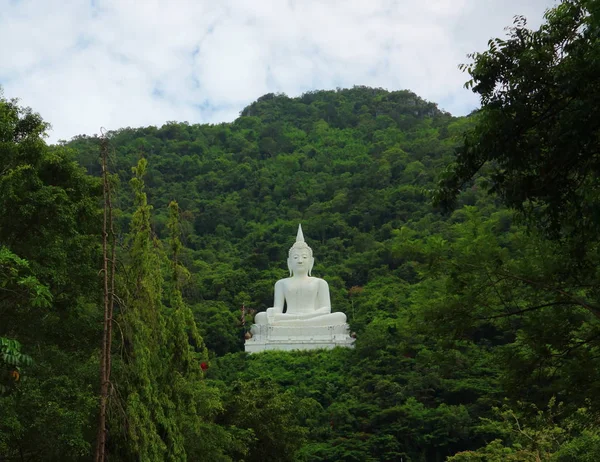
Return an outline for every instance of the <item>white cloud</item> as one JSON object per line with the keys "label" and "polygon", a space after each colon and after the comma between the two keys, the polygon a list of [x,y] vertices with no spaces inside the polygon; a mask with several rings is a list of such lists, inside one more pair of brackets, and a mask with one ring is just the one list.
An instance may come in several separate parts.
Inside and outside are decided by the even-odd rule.
{"label": "white cloud", "polygon": [[266,92],[284,92],[293,97],[307,90],[368,85],[391,89],[409,89],[460,116],[477,106],[476,96],[461,88],[467,77],[456,69],[469,52],[485,49],[489,38],[502,35],[515,14],[525,14],[533,27],[541,22],[543,11],[554,4],[553,0],[311,0],[273,0],[173,1],[95,0],[91,2],[56,0],[0,0],[0,82],[7,97],[18,97],[52,124],[51,141],[98,132],[101,126],[111,129],[129,126],[160,125],[166,121],[217,122],[233,120],[242,108]]}

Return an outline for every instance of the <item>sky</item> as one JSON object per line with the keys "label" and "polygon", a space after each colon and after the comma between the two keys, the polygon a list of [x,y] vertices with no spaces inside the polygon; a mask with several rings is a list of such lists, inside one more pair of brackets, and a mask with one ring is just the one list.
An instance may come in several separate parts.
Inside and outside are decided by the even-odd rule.
{"label": "sky", "polygon": [[408,89],[455,115],[465,115],[478,106],[478,96],[462,87],[468,76],[457,69],[460,63],[468,62],[467,53],[486,50],[489,38],[502,36],[515,15],[527,16],[530,27],[539,27],[545,10],[557,3],[553,0],[137,0],[0,0],[0,83],[6,98],[19,98],[22,105],[29,106],[51,124],[48,141],[69,140],[75,135],[99,133],[101,127],[111,130],[127,127],[160,126],[168,121],[196,123],[233,122],[243,108],[266,93],[284,93],[294,98],[309,90],[342,88],[364,85],[394,90]]}

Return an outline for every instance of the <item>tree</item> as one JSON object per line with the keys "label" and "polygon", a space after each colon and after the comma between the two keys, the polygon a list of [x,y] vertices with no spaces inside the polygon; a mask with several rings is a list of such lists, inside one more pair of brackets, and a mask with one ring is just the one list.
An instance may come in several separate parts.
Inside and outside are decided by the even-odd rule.
{"label": "tree", "polygon": [[231,390],[225,403],[226,409],[223,415],[219,417],[220,424],[251,430],[252,434],[250,452],[245,458],[243,454],[236,454],[249,462],[270,461],[294,461],[294,454],[300,447],[305,439],[307,429],[298,424],[298,408],[303,404],[297,402],[291,392],[284,391],[274,383],[267,381],[261,383],[253,382],[247,383],[236,381],[231,386]]}
{"label": "tree", "polygon": [[150,226],[150,207],[147,202],[143,179],[148,162],[142,158],[133,171],[135,175],[131,181],[135,196],[136,209],[132,218],[129,239],[127,278],[123,285],[124,303],[118,323],[122,325],[124,344],[122,371],[115,384],[118,395],[122,397],[122,403],[110,403],[118,411],[120,405],[125,410],[123,415],[116,413],[110,427],[115,437],[110,451],[125,459],[138,459],[152,461],[166,460],[167,454],[181,454],[183,449],[180,441],[171,441],[174,426],[166,414],[169,404],[161,390],[167,364],[163,361],[166,340],[165,320],[162,314],[162,287],[161,260],[154,246],[159,245],[153,237]]}
{"label": "tree", "polygon": [[545,14],[545,23],[536,31],[528,29],[525,18],[517,16],[507,38],[490,40],[487,52],[469,54],[474,62],[460,66],[472,76],[465,86],[480,95],[482,107],[474,117],[477,125],[466,133],[463,145],[458,149],[456,162],[450,166],[440,183],[436,198],[442,204],[451,205],[462,188],[485,167],[490,176],[488,191],[499,194],[506,205],[526,213],[531,222],[554,238],[576,235],[581,241],[597,235],[600,192],[596,180],[600,172],[600,152],[597,147],[600,124],[600,5],[599,0],[565,0]]}
{"label": "tree", "polygon": [[226,453],[230,452],[228,446],[235,445],[233,436],[223,428],[213,424],[212,419],[221,409],[221,402],[217,390],[205,385],[203,367],[208,365],[208,353],[190,307],[185,303],[180,288],[182,283],[189,278],[189,272],[180,264],[180,254],[182,247],[180,239],[181,229],[178,204],[173,200],[169,205],[169,219],[167,225],[170,233],[169,240],[171,255],[171,278],[169,286],[169,300],[170,306],[166,313],[168,377],[169,383],[166,393],[173,405],[172,415],[183,442],[185,457],[189,460],[200,460],[205,458],[217,461],[228,460]]}
{"label": "tree", "polygon": [[[82,167],[73,161],[73,151],[65,146],[48,146],[43,140],[48,127],[39,114],[20,106],[17,99],[8,100],[0,96],[0,216],[4,217],[0,222],[0,336],[13,340],[1,349],[9,355],[0,367],[3,373],[8,368],[10,392],[0,397],[0,455],[7,458],[54,459],[70,460],[89,457],[95,416],[93,380],[99,334],[97,305],[100,300],[97,271],[100,259],[98,234],[100,223],[97,205],[101,190],[99,181],[87,175]],[[15,368],[14,353],[17,343],[24,345],[22,351],[31,356],[33,362],[20,370]],[[19,374],[18,387],[14,379]]]}
{"label": "tree", "polygon": [[563,294],[576,305],[582,306],[600,319],[600,287],[595,276],[600,246],[600,188],[597,181],[600,171],[600,152],[597,145],[600,132],[600,35],[600,2],[596,0],[566,0],[545,14],[546,22],[536,31],[528,30],[524,17],[517,17],[507,39],[491,39],[487,52],[471,54],[474,63],[462,66],[473,78],[465,85],[481,96],[482,108],[476,116],[475,128],[468,130],[456,158],[441,180],[434,199],[447,207],[455,201],[460,190],[480,172],[489,179],[487,191],[498,194],[506,205],[515,209],[523,215],[530,226],[559,243],[566,256],[564,267],[556,277],[559,284],[533,280],[533,284],[551,286],[550,291]]}
{"label": "tree", "polygon": [[103,262],[102,268],[104,313],[100,364],[100,402],[98,432],[95,457],[95,462],[104,462],[106,445],[106,416],[109,392],[111,369],[112,330],[115,297],[116,237],[113,221],[112,195],[108,167],[108,141],[105,136],[102,140],[101,157],[104,202],[103,209],[103,219],[102,240]]}
{"label": "tree", "polygon": [[[600,152],[598,148],[600,124],[600,3],[596,0],[565,0],[545,13],[545,23],[537,30],[529,30],[524,17],[516,17],[506,39],[492,39],[486,52],[471,54],[472,63],[461,67],[472,76],[466,85],[480,95],[482,108],[473,115],[474,125],[465,133],[464,142],[457,150],[456,160],[444,173],[435,192],[435,202],[449,208],[454,206],[461,193],[480,187],[499,198],[503,204],[517,211],[517,217],[528,225],[528,232],[512,243],[503,243],[495,250],[497,257],[490,259],[486,251],[481,253],[479,274],[471,270],[449,273],[457,294],[455,307],[463,312],[463,319],[477,319],[497,328],[497,339],[507,343],[496,348],[512,394],[537,404],[554,396],[564,401],[567,417],[579,406],[588,407],[595,420],[599,413],[594,382],[598,379],[576,371],[596,369],[599,348],[600,288],[597,269],[600,258],[600,190],[597,179],[600,172]],[[511,452],[499,443],[491,443],[487,450]]]}
{"label": "tree", "polygon": [[20,381],[20,367],[24,365],[29,365],[33,362],[31,357],[22,353],[20,343],[17,341],[2,337],[0,337],[0,394],[6,393],[10,390],[12,383]]}
{"label": "tree", "polygon": [[[24,305],[31,305],[35,307],[47,307],[51,305],[52,295],[46,286],[42,285],[31,273],[28,262],[20,258],[4,247],[0,247],[0,276],[1,280],[0,287],[0,315],[11,310],[17,310]],[[21,367],[32,364],[32,358],[21,351],[21,344],[16,340],[0,336],[0,395],[9,392],[20,379]],[[3,334],[11,332],[9,330]]]}
{"label": "tree", "polygon": [[[186,273],[179,263],[179,253],[181,249],[178,208],[175,202],[171,203],[168,227],[171,231],[170,244],[173,258],[169,265],[161,244],[152,231],[150,223],[151,206],[147,203],[144,179],[148,162],[143,157],[133,171],[135,175],[131,181],[137,207],[131,219],[131,231],[128,237],[127,267],[121,284],[125,295],[119,322],[123,330],[122,358],[116,367],[119,372],[115,381],[117,399],[111,402],[112,418],[109,428],[114,436],[109,445],[109,454],[119,460],[170,461],[182,461],[203,458],[218,461],[227,461],[228,446],[233,444],[233,436],[224,429],[215,426],[211,420],[221,408],[218,392],[204,384],[201,363],[207,361],[207,352],[189,307],[185,304],[179,286]],[[170,266],[170,280],[166,283],[163,271]]]}

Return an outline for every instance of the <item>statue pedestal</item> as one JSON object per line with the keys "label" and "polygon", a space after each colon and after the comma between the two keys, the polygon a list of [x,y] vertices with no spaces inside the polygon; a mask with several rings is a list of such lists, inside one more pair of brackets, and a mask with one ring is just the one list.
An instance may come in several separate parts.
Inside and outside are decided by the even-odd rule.
{"label": "statue pedestal", "polygon": [[252,337],[245,342],[245,351],[251,353],[272,350],[283,350],[287,351],[294,350],[331,349],[337,346],[353,348],[355,339],[349,336],[349,326],[346,324],[335,326],[288,326],[258,325],[254,324],[251,329]]}

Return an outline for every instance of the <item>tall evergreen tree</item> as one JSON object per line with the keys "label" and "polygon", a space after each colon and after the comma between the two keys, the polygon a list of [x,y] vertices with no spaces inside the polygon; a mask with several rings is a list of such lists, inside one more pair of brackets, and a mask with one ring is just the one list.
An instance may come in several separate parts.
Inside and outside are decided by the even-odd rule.
{"label": "tall evergreen tree", "polygon": [[147,202],[143,179],[148,162],[142,158],[133,170],[135,175],[131,182],[135,197],[136,209],[132,217],[128,243],[126,280],[122,282],[126,295],[121,317],[124,345],[120,376],[117,380],[117,394],[123,401],[113,406],[113,426],[121,432],[112,445],[112,452],[122,460],[159,461],[173,461],[196,460],[200,457],[212,460],[229,460],[224,454],[231,437],[226,431],[209,422],[221,408],[218,393],[203,383],[201,364],[208,361],[207,352],[190,309],[184,302],[178,282],[185,274],[178,262],[180,245],[177,203],[172,203],[170,220],[172,260],[170,267],[171,280],[165,284],[163,272],[169,266],[160,242],[153,234],[150,224],[151,207]]}
{"label": "tall evergreen tree", "polygon": [[[166,411],[171,404],[162,391],[163,381],[168,367],[165,363],[166,324],[162,312],[162,286],[161,261],[157,247],[161,244],[153,237],[150,225],[150,207],[147,202],[143,179],[147,163],[145,159],[141,159],[137,166],[133,168],[134,176],[130,182],[135,194],[136,209],[132,217],[129,243],[126,280],[123,285],[125,297],[119,322],[123,331],[123,359],[116,385],[118,395],[122,400],[123,415],[118,414],[121,436],[118,443],[113,444],[112,449],[122,460],[158,461],[167,460],[168,453],[181,454],[183,450],[179,441],[173,439],[173,422],[169,419]],[[113,425],[112,434],[116,433]]]}
{"label": "tall evergreen tree", "polygon": [[208,366],[208,353],[189,306],[184,302],[180,287],[182,283],[189,278],[189,273],[179,262],[182,246],[180,241],[181,229],[178,204],[174,201],[169,204],[169,215],[168,228],[170,233],[171,275],[169,295],[170,307],[168,311],[167,326],[169,363],[169,397],[174,405],[172,412],[180,435],[183,439],[186,458],[190,460],[229,460],[223,451],[233,444],[232,436],[224,429],[211,422],[214,415],[222,409],[217,390],[206,386],[203,369]]}

